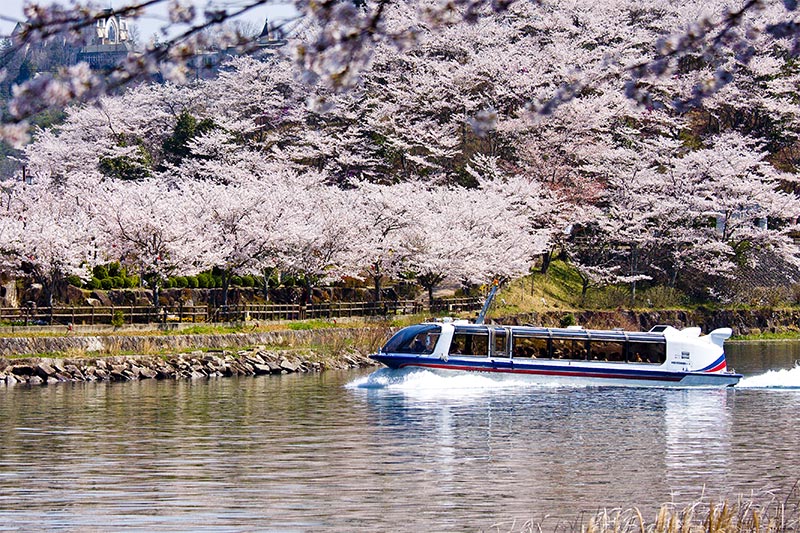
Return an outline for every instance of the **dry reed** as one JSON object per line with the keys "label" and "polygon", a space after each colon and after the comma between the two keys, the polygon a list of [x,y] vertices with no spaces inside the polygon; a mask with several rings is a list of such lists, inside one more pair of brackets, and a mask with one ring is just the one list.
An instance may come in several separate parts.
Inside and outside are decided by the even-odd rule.
{"label": "dry reed", "polygon": [[770,493],[754,498],[739,497],[736,501],[724,500],[717,502],[699,500],[680,509],[673,504],[663,504],[652,521],[647,521],[638,508],[622,509],[604,509],[590,516],[581,518],[571,522],[561,520],[550,524],[547,519],[540,521],[529,520],[520,525],[516,522],[494,525],[488,531],[504,531],[526,533],[540,533],[546,531],[562,533],[775,533],[800,532],[800,494],[796,483],[784,499]]}

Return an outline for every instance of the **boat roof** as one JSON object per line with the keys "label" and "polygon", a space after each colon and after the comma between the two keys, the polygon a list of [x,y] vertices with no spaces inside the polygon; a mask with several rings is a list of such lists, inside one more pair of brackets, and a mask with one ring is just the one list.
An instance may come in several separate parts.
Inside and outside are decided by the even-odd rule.
{"label": "boat roof", "polygon": [[625,341],[660,343],[666,342],[665,330],[679,331],[667,326],[658,326],[647,332],[632,332],[619,329],[609,330],[591,330],[580,327],[552,328],[529,326],[509,326],[476,324],[454,320],[453,324],[457,332],[474,332],[485,331],[489,328],[507,330],[511,330],[515,336],[524,337],[528,336],[532,337],[566,339],[566,340]]}

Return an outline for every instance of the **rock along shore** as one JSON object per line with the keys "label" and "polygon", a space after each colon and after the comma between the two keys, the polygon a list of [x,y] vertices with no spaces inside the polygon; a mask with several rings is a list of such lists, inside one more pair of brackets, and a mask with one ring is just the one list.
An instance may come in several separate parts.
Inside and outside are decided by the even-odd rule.
{"label": "rock along shore", "polygon": [[[0,337],[0,385],[43,384],[64,382],[123,381],[147,379],[187,379],[230,376],[249,376],[357,368],[376,364],[365,354],[349,346],[346,339],[359,335],[371,335],[383,338],[387,329],[337,329],[208,335],[165,335],[155,336],[135,335],[33,337]],[[171,355],[102,355],[123,351],[145,353],[154,351],[171,353]],[[66,357],[41,357],[11,358],[7,355],[58,353]],[[307,348],[296,349],[296,345],[307,346],[312,345],[327,346],[324,355]],[[256,346],[252,348],[229,348],[233,347]]]}
{"label": "rock along shore", "polygon": [[166,356],[112,356],[92,358],[48,358],[0,359],[0,385],[28,384],[32,385],[68,382],[124,381],[150,379],[186,379],[314,372],[332,369],[346,369],[363,367],[375,364],[365,355],[352,350],[320,360],[294,354],[288,351],[272,351],[259,347],[251,350],[205,352],[197,351]]}

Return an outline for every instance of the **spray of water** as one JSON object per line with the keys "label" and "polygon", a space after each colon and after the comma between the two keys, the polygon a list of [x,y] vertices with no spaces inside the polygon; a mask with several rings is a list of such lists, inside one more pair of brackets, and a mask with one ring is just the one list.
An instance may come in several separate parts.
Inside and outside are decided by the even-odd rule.
{"label": "spray of water", "polygon": [[[443,391],[452,391],[460,394],[498,389],[509,389],[525,387],[543,388],[592,386],[591,379],[579,385],[575,383],[568,385],[562,381],[542,382],[540,377],[536,382],[523,376],[496,375],[477,373],[453,373],[444,375],[427,369],[409,368],[399,370],[384,368],[351,382],[346,387],[353,389],[382,389],[408,392]],[[759,375],[744,378],[736,385],[736,389],[800,389],[800,363],[791,369],[771,370]]]}
{"label": "spray of water", "polygon": [[524,377],[498,376],[480,373],[452,373],[444,375],[430,370],[417,368],[395,369],[382,368],[364,377],[355,380],[347,385],[348,388],[369,389],[386,389],[408,391],[416,391],[453,390],[465,392],[470,391],[483,391],[493,389],[505,389],[525,387],[564,387],[564,384],[555,381],[551,383],[534,382]]}
{"label": "spray of water", "polygon": [[800,389],[800,364],[796,364],[793,368],[789,369],[771,370],[759,375],[743,378],[736,386],[737,389]]}

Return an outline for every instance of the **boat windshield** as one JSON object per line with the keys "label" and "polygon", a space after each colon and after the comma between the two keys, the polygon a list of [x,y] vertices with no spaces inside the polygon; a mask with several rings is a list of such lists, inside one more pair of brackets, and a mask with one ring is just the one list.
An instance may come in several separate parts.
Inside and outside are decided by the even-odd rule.
{"label": "boat windshield", "polygon": [[432,354],[441,332],[441,327],[436,325],[429,325],[422,324],[405,328],[398,332],[387,342],[382,351],[386,353],[402,353],[425,354]]}

